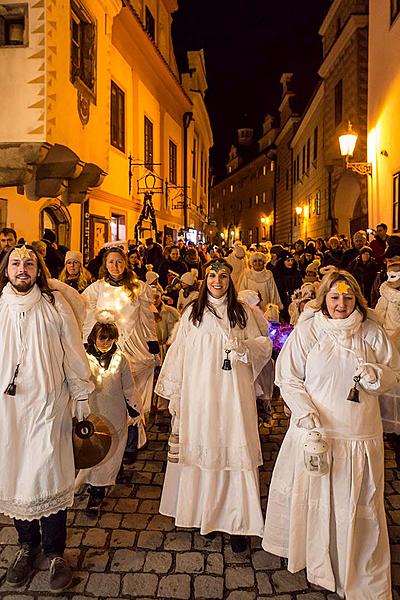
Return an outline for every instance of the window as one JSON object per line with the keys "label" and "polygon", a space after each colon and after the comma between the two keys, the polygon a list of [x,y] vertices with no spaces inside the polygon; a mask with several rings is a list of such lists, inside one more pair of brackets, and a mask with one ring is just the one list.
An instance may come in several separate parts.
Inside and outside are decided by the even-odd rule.
{"label": "window", "polygon": [[207,160],[205,160],[204,163],[204,171],[203,169],[204,177],[203,188],[206,189],[207,187],[207,177],[208,173],[207,168]]}
{"label": "window", "polygon": [[177,183],[177,145],[171,140],[169,140],[169,183],[176,185]]}
{"label": "window", "polygon": [[307,146],[303,145],[302,152],[302,175],[304,175],[306,170],[306,147]]}
{"label": "window", "polygon": [[293,160],[293,183],[297,182],[296,181],[296,160]]}
{"label": "window", "polygon": [[289,169],[287,169],[286,172],[286,191],[289,190]]}
{"label": "window", "polygon": [[309,137],[307,141],[306,152],[306,170],[308,171],[310,167],[310,151],[311,141]]}
{"label": "window", "polygon": [[253,242],[253,231],[254,230],[250,229],[248,231],[248,238],[249,244],[252,244]]}
{"label": "window", "polygon": [[149,36],[154,42],[155,40],[155,20],[149,8],[146,5],[145,12],[145,29]]}
{"label": "window", "polygon": [[313,160],[315,160],[317,159],[318,151],[318,126],[316,126],[314,130],[314,134],[313,153]]}
{"label": "window", "polygon": [[267,192],[263,191],[262,196],[262,201],[264,205],[266,202],[266,193]]}
{"label": "window", "polygon": [[111,145],[125,153],[125,93],[116,85],[114,81],[111,81],[111,98],[110,141]]}
{"label": "window", "polygon": [[391,0],[390,4],[391,24],[396,19],[400,12],[400,0]]}
{"label": "window", "polygon": [[200,185],[203,186],[203,179],[204,171],[203,173],[204,168],[203,157],[203,151],[201,151],[200,160]]}
{"label": "window", "polygon": [[400,171],[393,176],[393,230],[398,231],[400,228]]}
{"label": "window", "polygon": [[249,208],[252,208],[252,197],[249,197]]}
{"label": "window", "polygon": [[259,203],[259,196],[257,193],[255,196],[255,204],[258,205]]}
{"label": "window", "polygon": [[232,194],[234,190],[234,186],[232,183],[230,186],[230,191]]}
{"label": "window", "polygon": [[126,219],[125,215],[123,215],[112,213],[111,216],[110,228],[111,230],[111,241],[115,242],[121,240],[126,240]]}
{"label": "window", "polygon": [[334,94],[335,112],[334,111],[335,117],[335,126],[338,126],[342,122],[343,116],[343,84],[341,79],[335,86]]}
{"label": "window", "polygon": [[300,177],[300,155],[298,155],[296,159],[296,181],[298,181]]}
{"label": "window", "polygon": [[196,170],[197,164],[196,166],[197,156],[197,139],[195,136],[193,139],[192,158],[192,175],[193,179],[196,179]]}
{"label": "window", "polygon": [[266,165],[263,165],[263,168],[262,171],[264,177],[266,174]]}
{"label": "window", "polygon": [[218,201],[216,204],[216,208],[219,209],[220,205],[220,204]]}
{"label": "window", "polygon": [[96,46],[95,47],[96,37],[95,26],[87,13],[83,9],[79,3],[79,5],[72,1],[71,6],[71,79],[72,83],[81,82],[84,86],[94,94],[95,88]]}
{"label": "window", "polygon": [[226,194],[226,190],[224,187],[222,191],[223,195],[224,197]]}
{"label": "window", "polygon": [[145,167],[153,172],[154,165],[153,167],[153,124],[145,115],[144,120],[144,159]]}
{"label": "window", "polygon": [[29,42],[28,37],[28,4],[0,4],[0,46],[28,46]]}
{"label": "window", "polygon": [[321,214],[321,196],[319,191],[317,192],[316,193],[314,203],[314,214],[318,216]]}

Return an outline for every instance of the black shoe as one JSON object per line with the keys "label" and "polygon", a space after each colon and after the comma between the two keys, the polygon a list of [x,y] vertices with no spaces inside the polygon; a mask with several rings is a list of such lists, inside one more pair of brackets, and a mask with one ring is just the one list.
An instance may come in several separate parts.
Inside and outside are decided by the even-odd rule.
{"label": "black shoe", "polygon": [[32,548],[26,543],[22,544],[13,561],[8,568],[6,578],[7,583],[13,586],[21,586],[27,582],[33,570],[33,563],[35,558],[40,552],[40,547]]}
{"label": "black shoe", "polygon": [[218,532],[214,531],[203,535],[203,537],[204,537],[209,540],[214,540],[216,537]]}
{"label": "black shoe", "polygon": [[230,542],[232,550],[235,553],[240,553],[244,552],[247,548],[247,539],[245,536],[237,535],[230,535]]}
{"label": "black shoe", "polygon": [[125,454],[123,460],[123,464],[127,465],[131,465],[132,464],[136,461],[137,455],[137,451],[133,451],[135,452],[130,452]]}
{"label": "black shoe", "polygon": [[61,556],[55,555],[48,557],[50,565],[49,584],[51,590],[55,592],[63,591],[70,586],[72,579],[72,572],[66,560]]}
{"label": "black shoe", "polygon": [[88,501],[87,506],[85,511],[87,516],[93,517],[97,517],[100,511],[101,505],[105,495],[105,489],[100,487],[96,488],[97,487],[91,487]]}

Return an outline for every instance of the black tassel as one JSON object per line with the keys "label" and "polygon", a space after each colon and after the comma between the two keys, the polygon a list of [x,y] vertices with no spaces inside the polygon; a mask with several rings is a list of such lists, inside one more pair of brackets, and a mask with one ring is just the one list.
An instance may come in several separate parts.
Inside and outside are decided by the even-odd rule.
{"label": "black tassel", "polygon": [[17,364],[12,380],[8,385],[4,393],[7,395],[11,396],[15,396],[16,394],[16,387],[15,380],[17,377],[19,369],[19,364]]}
{"label": "black tassel", "polygon": [[356,376],[353,378],[354,384],[354,385],[351,389],[347,398],[348,401],[359,403],[359,391],[356,385],[360,382],[361,376]]}
{"label": "black tassel", "polygon": [[230,350],[225,350],[226,356],[226,357],[223,362],[222,370],[232,370],[232,367],[231,362],[229,358]]}

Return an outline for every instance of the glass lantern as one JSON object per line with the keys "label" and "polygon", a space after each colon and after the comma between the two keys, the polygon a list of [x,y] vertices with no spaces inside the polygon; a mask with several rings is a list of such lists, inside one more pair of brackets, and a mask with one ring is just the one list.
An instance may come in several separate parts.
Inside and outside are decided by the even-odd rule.
{"label": "glass lantern", "polygon": [[304,461],[305,467],[309,475],[316,476],[323,476],[329,472],[328,455],[328,445],[321,435],[318,431],[310,431],[307,436],[304,446]]}

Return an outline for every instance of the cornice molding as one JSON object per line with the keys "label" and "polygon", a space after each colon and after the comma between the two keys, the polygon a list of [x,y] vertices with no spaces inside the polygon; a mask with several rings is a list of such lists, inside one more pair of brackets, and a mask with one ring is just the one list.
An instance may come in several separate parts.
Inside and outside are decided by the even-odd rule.
{"label": "cornice molding", "polygon": [[318,74],[320,77],[325,78],[332,68],[335,62],[348,44],[357,29],[363,28],[368,26],[368,15],[352,15],[347,22],[345,27],[336,41],[329,51],[319,69]]}

